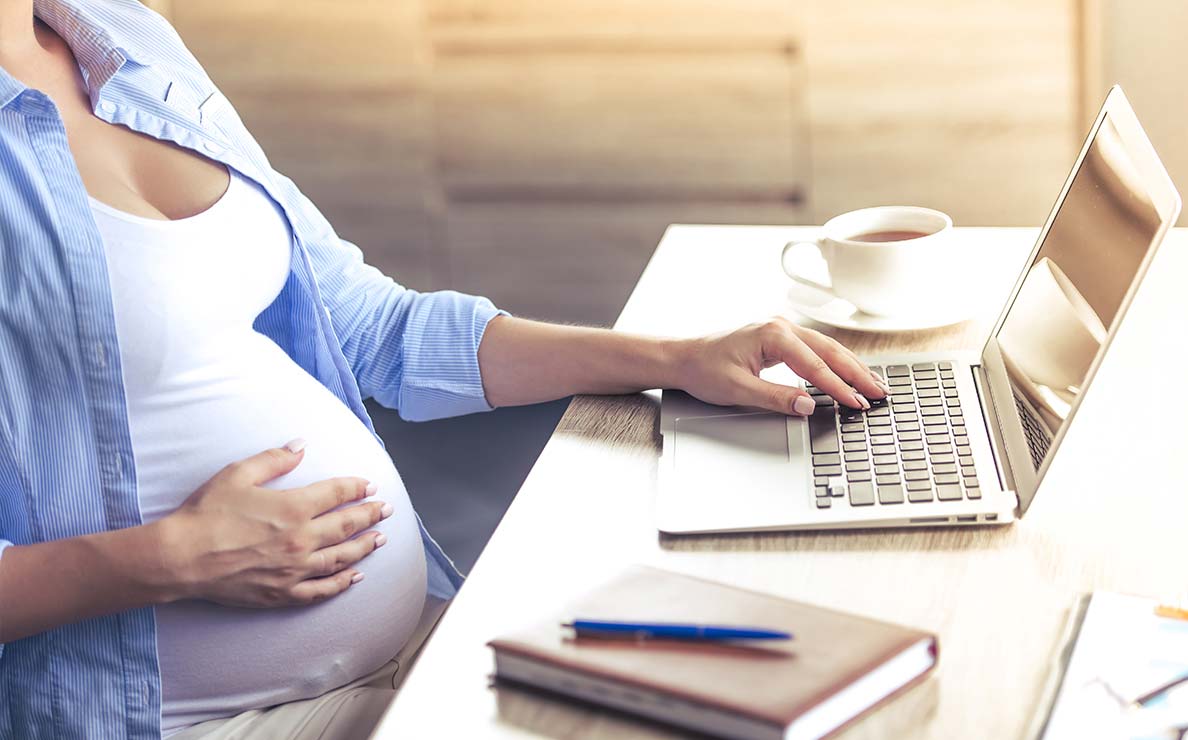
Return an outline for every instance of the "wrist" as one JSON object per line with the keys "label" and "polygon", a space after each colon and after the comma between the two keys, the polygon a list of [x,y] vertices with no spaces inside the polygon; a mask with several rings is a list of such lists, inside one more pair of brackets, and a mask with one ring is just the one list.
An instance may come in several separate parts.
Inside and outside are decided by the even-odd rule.
{"label": "wrist", "polygon": [[657,339],[658,363],[657,382],[651,386],[663,389],[671,389],[684,390],[685,382],[690,365],[696,354],[698,340],[692,339]]}
{"label": "wrist", "polygon": [[163,604],[191,597],[192,583],[192,565],[184,547],[179,546],[185,541],[186,522],[178,511],[157,521],[142,527],[140,544],[143,561],[139,570],[140,587],[144,589],[147,598],[154,604]]}

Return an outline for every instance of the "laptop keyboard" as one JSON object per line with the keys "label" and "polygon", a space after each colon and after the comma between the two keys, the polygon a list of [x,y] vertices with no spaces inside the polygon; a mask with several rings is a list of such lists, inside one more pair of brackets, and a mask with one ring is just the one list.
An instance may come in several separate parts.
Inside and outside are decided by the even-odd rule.
{"label": "laptop keyboard", "polygon": [[816,507],[894,505],[982,498],[951,362],[871,367],[885,378],[892,389],[891,396],[871,403],[873,408],[865,412],[838,406],[826,393],[811,385],[806,388],[818,404],[809,421]]}
{"label": "laptop keyboard", "polygon": [[1034,466],[1037,470],[1041,467],[1050,446],[1051,438],[1043,427],[1040,421],[1035,417],[1031,411],[1020,399],[1016,398],[1016,407],[1019,414],[1028,444],[1030,453]]}

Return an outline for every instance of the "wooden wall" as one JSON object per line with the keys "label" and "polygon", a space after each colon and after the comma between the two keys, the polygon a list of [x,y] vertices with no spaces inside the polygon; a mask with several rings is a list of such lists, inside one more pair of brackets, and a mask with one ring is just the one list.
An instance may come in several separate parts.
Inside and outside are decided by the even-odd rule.
{"label": "wooden wall", "polygon": [[665,226],[671,222],[812,223],[851,208],[884,203],[913,203],[946,209],[959,224],[1039,224],[1054,198],[1077,145],[1077,2],[965,4],[928,0],[793,3],[789,0],[605,0],[596,4],[559,0],[205,0],[170,4],[165,12],[258,137],[277,167],[294,178],[347,237],[361,244],[370,259],[413,288],[453,288],[486,294],[514,312],[558,320],[608,324],[615,317]]}

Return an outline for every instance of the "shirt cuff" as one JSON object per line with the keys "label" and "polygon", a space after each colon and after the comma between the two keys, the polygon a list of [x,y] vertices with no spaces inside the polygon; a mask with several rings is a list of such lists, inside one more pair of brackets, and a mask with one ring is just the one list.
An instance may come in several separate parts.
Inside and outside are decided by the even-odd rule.
{"label": "shirt cuff", "polygon": [[422,421],[492,410],[485,396],[478,359],[478,350],[487,326],[497,316],[510,314],[497,308],[486,298],[466,295],[450,291],[443,291],[438,293],[410,318],[404,339],[403,375],[398,409],[402,418],[411,421]]}

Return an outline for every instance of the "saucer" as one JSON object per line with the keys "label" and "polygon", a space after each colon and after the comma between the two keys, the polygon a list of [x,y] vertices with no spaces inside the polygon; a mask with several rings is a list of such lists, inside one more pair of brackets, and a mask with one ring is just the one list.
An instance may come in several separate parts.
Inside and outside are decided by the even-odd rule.
{"label": "saucer", "polygon": [[824,291],[794,282],[787,292],[788,301],[792,308],[808,318],[825,325],[847,330],[874,333],[888,333],[916,331],[944,327],[961,322],[969,318],[972,312],[968,306],[944,306],[924,314],[906,314],[891,316],[875,316],[859,310],[851,303]]}

